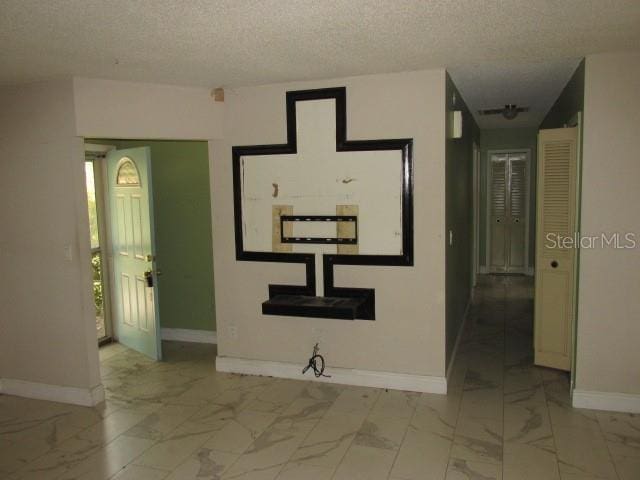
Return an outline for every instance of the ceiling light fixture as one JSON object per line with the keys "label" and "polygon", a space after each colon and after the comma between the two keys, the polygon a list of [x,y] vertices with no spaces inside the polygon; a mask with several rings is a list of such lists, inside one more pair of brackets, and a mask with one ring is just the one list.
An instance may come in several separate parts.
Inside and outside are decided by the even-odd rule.
{"label": "ceiling light fixture", "polygon": [[515,119],[518,115],[520,113],[529,111],[529,107],[518,107],[517,104],[506,104],[503,108],[483,109],[478,110],[479,115],[494,115],[501,114],[506,120],[511,120]]}

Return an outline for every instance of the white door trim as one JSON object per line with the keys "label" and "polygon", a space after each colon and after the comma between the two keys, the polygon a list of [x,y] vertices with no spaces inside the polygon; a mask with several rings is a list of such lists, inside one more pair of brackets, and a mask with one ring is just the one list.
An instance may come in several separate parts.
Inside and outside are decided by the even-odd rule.
{"label": "white door trim", "polygon": [[472,288],[477,285],[478,274],[480,273],[480,264],[479,260],[480,248],[480,232],[479,228],[480,224],[480,169],[481,153],[479,145],[474,140],[473,145],[473,155],[472,159],[473,163],[472,171],[473,193],[473,254],[472,277]]}
{"label": "white door trim", "polygon": [[526,274],[531,273],[529,262],[529,243],[530,217],[531,203],[530,199],[531,187],[531,149],[526,148],[520,149],[492,149],[487,151],[486,186],[486,211],[485,220],[486,224],[485,233],[485,259],[486,273],[500,273],[491,271],[490,262],[490,235],[491,217],[490,213],[491,195],[491,156],[495,154],[509,154],[526,153],[526,160],[525,158],[526,165],[527,178],[526,187],[526,204],[525,227],[525,255],[526,263],[524,270]]}
{"label": "white door trim", "polygon": [[106,218],[110,218],[109,203],[105,201],[107,188],[106,162],[104,160],[104,156],[111,150],[117,148],[113,145],[108,145],[85,143],[84,148],[85,155],[82,160],[86,162],[86,153],[99,153],[103,157],[93,161],[94,169],[94,176],[96,200],[98,211],[98,232],[101,245],[103,285],[103,302],[105,325],[105,335],[113,339],[117,339],[117,332],[112,321],[112,295],[113,275],[111,249],[111,238],[110,223]]}

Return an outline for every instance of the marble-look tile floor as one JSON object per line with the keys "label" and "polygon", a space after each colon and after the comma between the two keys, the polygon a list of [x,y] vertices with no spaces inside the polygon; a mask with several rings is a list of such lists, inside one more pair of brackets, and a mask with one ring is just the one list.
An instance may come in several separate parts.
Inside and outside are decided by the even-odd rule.
{"label": "marble-look tile floor", "polygon": [[406,480],[503,479],[568,480],[591,479],[640,480],[640,415],[573,409],[569,402],[568,374],[532,366],[532,281],[521,277],[485,277],[481,282],[462,337],[446,396],[217,373],[214,368],[215,346],[172,342],[164,344],[166,362],[155,363],[115,343],[99,351],[107,400],[99,408],[86,408],[0,395],[0,479],[103,480],[207,480],[333,480],[378,479]]}

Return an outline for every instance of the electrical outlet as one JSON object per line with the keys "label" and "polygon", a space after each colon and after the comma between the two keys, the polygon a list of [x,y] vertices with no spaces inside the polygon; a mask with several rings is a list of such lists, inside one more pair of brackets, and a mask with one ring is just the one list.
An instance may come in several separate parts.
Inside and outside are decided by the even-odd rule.
{"label": "electrical outlet", "polygon": [[228,334],[229,338],[234,340],[237,339],[238,335],[237,326],[235,325],[230,325],[228,328]]}

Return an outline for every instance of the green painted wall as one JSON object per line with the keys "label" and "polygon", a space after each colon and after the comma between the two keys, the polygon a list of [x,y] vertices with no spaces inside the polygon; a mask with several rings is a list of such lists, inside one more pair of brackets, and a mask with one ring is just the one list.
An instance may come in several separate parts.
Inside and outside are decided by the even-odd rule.
{"label": "green painted wall", "polygon": [[535,221],[535,202],[537,151],[537,128],[508,128],[506,129],[493,129],[481,130],[480,137],[480,191],[479,262],[480,266],[486,266],[487,201],[487,178],[488,154],[489,150],[529,149],[531,153],[530,175],[531,173],[530,195],[529,236],[529,266],[533,267],[534,263]]}
{"label": "green painted wall", "polygon": [[214,295],[213,261],[208,150],[207,142],[189,141],[101,140],[87,140],[87,142],[110,144],[122,149],[148,145],[151,149],[152,173],[157,264],[162,273],[158,282],[161,327],[204,330],[216,330]]}
{"label": "green painted wall", "polygon": [[569,81],[541,124],[540,129],[562,128],[579,111],[584,111],[585,64],[585,60],[582,60]]}
{"label": "green painted wall", "polygon": [[[446,229],[444,233],[446,266],[446,363],[448,367],[456,340],[463,322],[465,310],[471,295],[471,280],[473,237],[473,143],[479,141],[479,131],[471,113],[453,82],[447,73],[446,82],[446,95],[445,116],[452,110],[461,110],[463,117],[463,137],[459,139],[446,138],[445,147],[445,209]],[[449,245],[449,230],[453,231],[453,245]],[[455,105],[453,100],[454,94],[456,98]]]}

